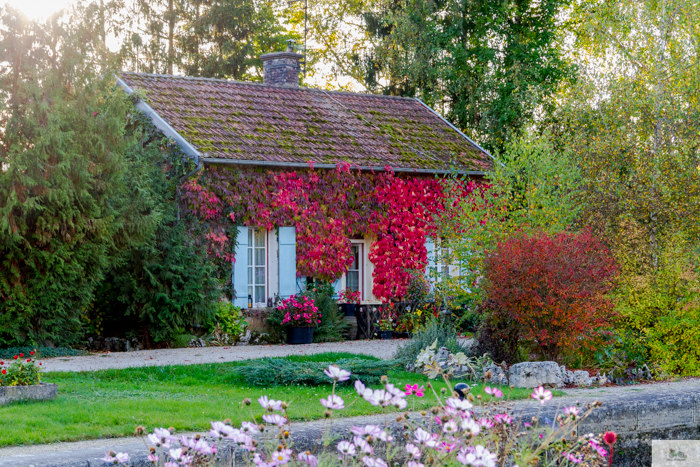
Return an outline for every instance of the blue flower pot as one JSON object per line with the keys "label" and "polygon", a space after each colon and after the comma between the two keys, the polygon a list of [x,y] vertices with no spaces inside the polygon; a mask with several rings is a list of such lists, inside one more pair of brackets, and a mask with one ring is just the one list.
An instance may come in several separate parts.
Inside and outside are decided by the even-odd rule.
{"label": "blue flower pot", "polygon": [[295,345],[304,344],[308,344],[312,343],[313,335],[313,327],[292,327],[290,326],[286,328],[287,342],[289,344]]}

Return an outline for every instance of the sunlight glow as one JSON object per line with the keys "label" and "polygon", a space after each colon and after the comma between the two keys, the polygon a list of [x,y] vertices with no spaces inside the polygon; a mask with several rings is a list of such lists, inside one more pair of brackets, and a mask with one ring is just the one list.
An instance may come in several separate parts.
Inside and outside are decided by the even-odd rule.
{"label": "sunlight glow", "polygon": [[70,5],[75,0],[0,0],[0,3],[4,4],[8,4],[22,11],[31,19],[44,19],[53,13]]}

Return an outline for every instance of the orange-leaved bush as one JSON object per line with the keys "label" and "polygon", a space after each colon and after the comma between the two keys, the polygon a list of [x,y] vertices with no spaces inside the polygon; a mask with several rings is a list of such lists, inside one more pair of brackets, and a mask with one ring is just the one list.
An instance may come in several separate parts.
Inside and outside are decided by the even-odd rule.
{"label": "orange-leaved bush", "polygon": [[600,337],[613,313],[613,304],[607,297],[619,268],[606,245],[587,230],[577,233],[564,232],[552,235],[542,232],[531,235],[517,234],[498,244],[496,249],[485,257],[484,271],[486,280],[485,289],[492,312],[500,314],[499,318],[510,321],[516,325],[520,338],[534,345],[545,359],[556,360],[569,350],[594,346]]}

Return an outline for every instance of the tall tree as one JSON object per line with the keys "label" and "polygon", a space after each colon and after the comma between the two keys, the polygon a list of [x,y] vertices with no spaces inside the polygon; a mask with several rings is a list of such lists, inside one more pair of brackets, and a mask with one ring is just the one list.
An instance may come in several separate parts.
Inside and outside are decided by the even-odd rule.
{"label": "tall tree", "polygon": [[373,0],[345,1],[340,2],[320,1],[311,9],[310,21],[312,38],[317,47],[314,53],[331,64],[331,71],[356,79],[371,91],[395,95],[419,97],[488,149],[502,150],[511,139],[539,113],[548,110],[561,81],[570,76],[573,70],[562,57],[559,40],[562,14],[567,0],[511,0],[494,2],[470,0]]}
{"label": "tall tree", "polygon": [[0,342],[9,343],[26,340],[41,344],[75,342],[80,332],[80,315],[91,299],[95,286],[120,250],[145,241],[155,230],[162,214],[152,206],[147,193],[140,193],[146,178],[142,160],[125,152],[135,141],[123,133],[129,105],[123,92],[115,90],[113,76],[106,65],[99,60],[101,40],[90,17],[82,10],[75,10],[70,14],[53,16],[43,24],[30,21],[16,10],[5,8],[0,14],[0,56],[5,57],[8,65],[0,69],[0,232]]}
{"label": "tall tree", "polygon": [[700,234],[696,220],[700,217],[700,105],[697,89],[700,82],[700,71],[697,66],[700,50],[700,5],[694,0],[654,0],[605,2],[597,1],[582,1],[573,12],[571,24],[576,33],[576,57],[581,69],[580,82],[563,97],[555,127],[561,144],[575,155],[586,177],[584,205],[588,209],[584,217],[609,234],[614,242],[627,251],[628,266],[638,272],[659,268],[659,253],[662,240],[680,232],[695,242]]}

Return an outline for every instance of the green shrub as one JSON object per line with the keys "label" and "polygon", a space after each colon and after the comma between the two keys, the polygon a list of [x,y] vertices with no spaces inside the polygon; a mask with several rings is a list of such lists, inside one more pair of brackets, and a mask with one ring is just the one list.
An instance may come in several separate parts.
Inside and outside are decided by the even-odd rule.
{"label": "green shrub", "polygon": [[178,334],[174,335],[170,342],[173,348],[185,348],[189,347],[189,343],[193,340],[198,338],[191,334],[185,333],[183,334]]}
{"label": "green shrub", "polygon": [[240,308],[225,300],[220,300],[216,306],[216,314],[214,320],[214,327],[211,333],[210,340],[221,345],[229,345],[238,342],[248,326],[248,324]]}
{"label": "green shrub", "polygon": [[650,362],[664,372],[686,376],[700,376],[700,279],[696,267],[700,263],[686,240],[681,236],[675,236],[666,242],[659,257],[659,268],[641,276],[625,277],[616,293],[616,309],[619,314],[617,326],[635,336],[648,350]]}
{"label": "green shrub", "polygon": [[463,345],[459,343],[457,333],[454,327],[449,323],[439,319],[432,319],[427,322],[424,328],[414,333],[413,338],[409,340],[398,348],[394,358],[404,364],[413,364],[421,350],[432,345],[437,339],[437,348],[445,347],[453,353],[463,352],[467,353],[468,349]]}
{"label": "green shrub", "polygon": [[345,358],[337,360],[323,362],[306,360],[297,362],[287,358],[265,358],[258,360],[254,360],[235,369],[234,372],[243,376],[246,384],[265,387],[291,385],[326,385],[331,384],[331,380],[323,372],[330,364],[335,364],[343,369],[351,371],[350,381],[340,384],[349,384],[358,378],[368,385],[380,382],[381,376],[386,375],[388,370],[400,367],[399,361],[372,361],[365,358]]}

